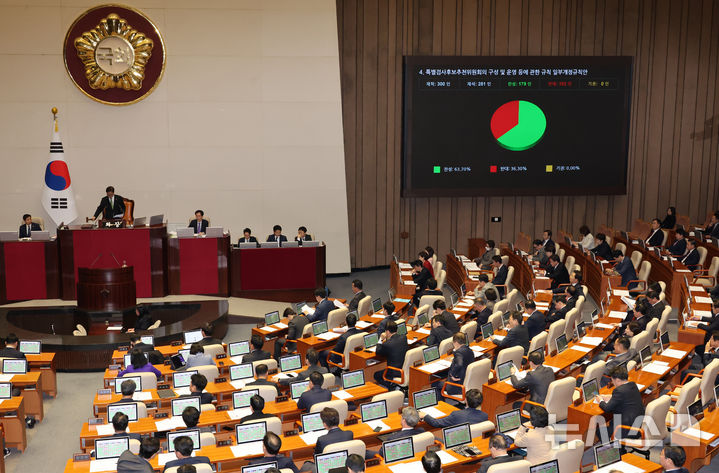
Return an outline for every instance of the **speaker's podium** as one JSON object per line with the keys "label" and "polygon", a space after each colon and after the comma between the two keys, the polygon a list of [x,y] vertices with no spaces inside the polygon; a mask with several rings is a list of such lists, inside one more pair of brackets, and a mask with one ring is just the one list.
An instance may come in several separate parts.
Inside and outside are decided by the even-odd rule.
{"label": "speaker's podium", "polygon": [[136,284],[134,278],[134,271],[132,265],[114,268],[98,268],[78,267],[77,296],[77,306],[79,310],[89,312],[108,312],[123,311],[133,308],[136,304]]}

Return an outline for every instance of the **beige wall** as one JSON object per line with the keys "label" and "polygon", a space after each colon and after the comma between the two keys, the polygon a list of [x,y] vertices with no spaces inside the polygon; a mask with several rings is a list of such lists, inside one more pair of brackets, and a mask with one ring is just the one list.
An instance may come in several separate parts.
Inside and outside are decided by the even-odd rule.
{"label": "beige wall", "polygon": [[327,272],[349,272],[349,245],[335,0],[142,0],[121,2],[142,10],[160,29],[167,47],[167,64],[163,80],[153,94],[138,104],[122,107],[105,106],[88,99],[73,85],[63,66],[61,47],[68,27],[87,8],[104,2],[75,0],[0,0],[0,157],[3,171],[0,175],[0,221],[3,229],[16,230],[23,211],[43,215],[40,198],[50,139],[52,105],[60,109],[60,127],[81,219],[93,212],[107,184],[115,185],[117,193],[136,200],[135,217],[164,212],[170,222],[188,221],[196,208],[203,208],[214,224],[230,229],[235,240],[248,225],[258,237],[265,237],[278,222],[291,237],[299,225],[305,226],[328,246]]}

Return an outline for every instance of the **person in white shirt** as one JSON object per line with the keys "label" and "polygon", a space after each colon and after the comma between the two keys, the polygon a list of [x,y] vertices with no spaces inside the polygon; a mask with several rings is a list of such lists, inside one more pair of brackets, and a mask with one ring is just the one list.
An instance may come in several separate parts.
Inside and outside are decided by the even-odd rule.
{"label": "person in white shirt", "polygon": [[592,250],[595,246],[595,242],[594,237],[591,232],[587,225],[582,225],[579,230],[579,232],[582,236],[581,240],[577,242],[585,250]]}

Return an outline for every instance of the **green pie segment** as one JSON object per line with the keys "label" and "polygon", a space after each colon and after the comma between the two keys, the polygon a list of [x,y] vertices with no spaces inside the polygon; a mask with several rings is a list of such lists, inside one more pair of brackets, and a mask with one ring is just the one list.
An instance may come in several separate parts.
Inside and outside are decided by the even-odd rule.
{"label": "green pie segment", "polygon": [[546,117],[541,109],[536,105],[527,101],[519,100],[506,103],[497,109],[491,118],[491,126],[494,137],[501,146],[512,151],[522,151],[530,148],[540,141],[546,130]]}

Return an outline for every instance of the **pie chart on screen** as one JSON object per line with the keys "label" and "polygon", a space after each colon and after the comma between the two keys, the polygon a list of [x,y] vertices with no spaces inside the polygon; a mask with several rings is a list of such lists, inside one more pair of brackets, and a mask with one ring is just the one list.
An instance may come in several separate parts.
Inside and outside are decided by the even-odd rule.
{"label": "pie chart on screen", "polygon": [[536,104],[523,100],[514,100],[501,105],[492,116],[490,124],[492,134],[500,146],[512,151],[521,151],[529,149],[538,143],[545,133],[547,122],[544,112]]}

